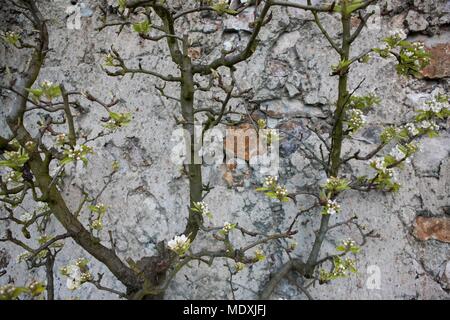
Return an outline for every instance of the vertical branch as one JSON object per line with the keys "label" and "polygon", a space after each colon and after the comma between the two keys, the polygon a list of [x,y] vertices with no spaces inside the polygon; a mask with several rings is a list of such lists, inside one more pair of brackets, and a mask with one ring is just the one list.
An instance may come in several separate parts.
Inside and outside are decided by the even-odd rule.
{"label": "vertical branch", "polygon": [[[348,67],[347,67],[339,73],[338,98],[334,115],[334,125],[332,133],[332,140],[329,161],[329,170],[328,175],[336,177],[338,175],[341,163],[341,155],[342,143],[344,134],[343,129],[343,121],[344,111],[348,96]],[[320,251],[323,242],[328,229],[330,215],[323,215],[321,219],[320,227],[318,231],[311,251],[306,264],[306,272],[310,277],[314,270]],[[351,26],[350,22],[351,14],[347,12],[347,0],[342,0],[341,22],[343,31],[342,40],[342,51],[340,55],[342,61],[348,61],[350,56],[351,36]]]}
{"label": "vertical branch", "polygon": [[54,300],[54,270],[54,266],[55,258],[53,254],[49,250],[47,255],[45,264],[46,272],[46,276],[47,282],[46,286],[47,294],[47,300]]}
{"label": "vertical branch", "polygon": [[74,124],[74,119],[70,109],[69,100],[68,95],[63,84],[60,84],[60,88],[63,100],[64,107],[64,111],[66,116],[66,121],[67,119],[69,133],[68,134],[69,142],[72,147],[76,145],[76,138]]}
{"label": "vertical branch", "polygon": [[195,92],[191,60],[188,54],[188,43],[189,43],[187,35],[183,35],[183,47],[181,73],[182,82],[181,80],[180,103],[184,122],[183,123],[183,128],[190,134],[190,163],[188,164],[189,172],[190,202],[190,207],[188,221],[185,229],[185,233],[192,242],[195,238],[202,222],[202,217],[199,217],[197,213],[192,211],[193,203],[202,201],[203,186],[202,179],[202,168],[201,163],[196,163],[197,153],[197,144],[195,130],[194,103],[194,98]]}
{"label": "vertical branch", "polygon": [[29,15],[24,13],[27,18],[32,22],[33,26],[38,32],[39,35],[31,57],[31,59],[26,70],[18,76],[15,82],[15,86],[19,94],[18,96],[18,100],[15,106],[7,116],[7,123],[14,134],[17,125],[21,123],[25,112],[29,94],[28,90],[33,84],[37,78],[48,51],[48,30],[44,19],[34,0],[26,0],[23,8],[29,11]]}

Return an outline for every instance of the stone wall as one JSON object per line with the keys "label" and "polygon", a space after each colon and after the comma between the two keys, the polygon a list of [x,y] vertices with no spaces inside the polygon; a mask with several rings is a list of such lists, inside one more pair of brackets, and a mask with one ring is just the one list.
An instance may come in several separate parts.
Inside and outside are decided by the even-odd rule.
{"label": "stone wall", "polygon": [[[120,161],[120,174],[101,197],[109,207],[105,229],[114,232],[120,257],[137,259],[154,252],[156,243],[183,231],[189,185],[181,168],[168,160],[173,144],[169,138],[177,127],[174,118],[181,113],[175,102],[160,97],[155,87],[159,80],[144,76],[109,78],[101,69],[104,53],[112,44],[131,65],[139,61],[147,68],[168,72],[175,70],[164,45],[144,42],[126,27],[118,36],[114,28],[96,31],[100,14],[95,1],[85,0],[81,30],[66,29],[65,10],[70,2],[65,0],[54,0],[42,7],[49,25],[51,51],[39,79],[64,83],[68,89],[86,89],[106,101],[114,93],[121,101],[117,110],[133,112],[133,123],[116,133],[97,140],[93,146],[95,150],[88,167],[69,167],[65,181],[65,197],[74,209],[78,205],[82,190],[93,192],[102,188],[113,160]],[[450,132],[446,126],[437,139],[424,138],[419,153],[396,176],[403,186],[397,194],[347,192],[342,199],[344,210],[335,220],[347,219],[355,214],[378,237],[368,239],[358,258],[358,275],[309,288],[311,295],[318,299],[448,299],[450,290]],[[312,20],[312,15],[299,10],[275,8],[271,22],[261,34],[261,44],[252,58],[238,66],[237,75],[242,88],[254,88],[252,103],[259,104],[268,116],[268,125],[291,133],[281,141],[280,177],[290,191],[301,186],[313,186],[325,178],[316,166],[303,156],[294,137],[300,135],[313,147],[319,141],[304,128],[306,124],[326,119],[336,97],[337,78],[329,76],[330,68],[338,59]],[[396,75],[394,61],[375,58],[352,69],[349,86],[354,89],[362,78],[366,79],[360,89],[360,94],[373,92],[381,98],[381,105],[369,114],[369,124],[354,137],[356,142],[345,146],[345,153],[358,148],[364,151],[372,149],[377,142],[380,125],[398,123],[408,119],[423,101],[439,91],[448,92],[450,72],[450,4],[447,0],[380,1],[377,18],[355,43],[353,54],[381,45],[381,40],[393,30],[405,30],[410,40],[423,40],[433,55],[432,64],[424,71],[422,79],[409,79]],[[219,224],[230,221],[266,232],[285,230],[300,207],[307,207],[313,199],[298,196],[296,205],[291,202],[281,205],[270,201],[255,190],[262,178],[251,171],[244,160],[232,167],[224,165],[205,167],[205,178],[214,188],[206,199],[214,215],[213,222]],[[180,28],[190,31],[193,47],[199,59],[207,59],[219,52],[222,43],[244,41],[248,35],[248,23],[254,15],[250,9],[240,19],[200,16]],[[165,296],[171,299],[223,299],[231,297],[225,261],[216,260],[212,268],[195,264],[179,273]],[[286,260],[275,242],[264,249],[271,253],[265,261],[243,271],[234,277],[237,298],[254,299],[269,277]],[[2,284],[10,277],[20,284],[30,278],[43,279],[42,270],[31,274],[15,260],[21,249],[0,242],[0,268],[8,272],[0,278]],[[314,232],[318,228],[319,212],[300,217],[296,239],[298,246],[294,254],[304,258],[309,252]],[[63,277],[57,274],[57,298],[116,298],[87,284],[75,292],[67,291]],[[89,111],[76,117],[77,124],[92,136],[102,130],[99,120],[105,112],[93,106],[87,106]],[[358,230],[343,227],[332,231],[326,238],[322,254],[332,253],[339,240],[351,237],[361,242]],[[306,299],[294,284],[284,281],[274,293],[273,299]],[[57,262],[58,268],[87,253],[67,240],[66,245]],[[0,58],[14,69],[26,62],[24,55],[0,45]],[[104,285],[120,289],[121,285],[105,268],[92,259],[93,273],[105,272]],[[1,30],[13,28],[14,18],[2,7],[0,18]],[[333,31],[340,28],[338,17],[324,14],[323,25]],[[367,285],[373,270],[381,272],[381,285],[375,289]],[[351,175],[367,172],[367,164],[355,164]],[[199,248],[211,246],[211,239],[204,238],[195,245]],[[49,234],[61,232],[60,226],[56,223],[49,228]],[[10,95],[2,90],[2,100],[7,109]],[[199,96],[198,106],[206,105],[208,96]],[[101,237],[107,243],[109,235],[105,231]],[[0,230],[3,234],[7,225],[1,222]],[[1,133],[6,131],[2,116]],[[28,119],[32,127],[36,115]],[[173,93],[175,89],[168,86],[167,93]],[[235,241],[245,241],[237,234]],[[212,32],[206,38],[202,32]]]}

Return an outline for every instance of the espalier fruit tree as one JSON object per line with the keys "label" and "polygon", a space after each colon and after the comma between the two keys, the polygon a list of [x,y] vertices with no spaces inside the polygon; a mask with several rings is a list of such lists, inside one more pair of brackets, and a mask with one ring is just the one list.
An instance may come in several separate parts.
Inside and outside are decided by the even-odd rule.
{"label": "espalier fruit tree", "polygon": [[[115,28],[120,32],[127,27],[144,42],[164,42],[175,70],[173,74],[163,74],[126,60],[120,55],[120,48],[111,47],[100,64],[104,72],[111,77],[139,76],[152,78],[157,82],[169,83],[174,88],[168,93],[165,85],[155,85],[164,98],[174,100],[180,108],[181,118],[176,121],[190,136],[187,153],[191,160],[198,155],[195,136],[198,119],[203,119],[201,134],[217,126],[233,126],[226,116],[238,112],[231,107],[230,101],[250,99],[251,90],[239,88],[240,81],[235,75],[237,65],[251,58],[259,44],[258,36],[263,28],[271,22],[274,7],[288,7],[311,12],[317,26],[339,57],[339,63],[330,67],[331,76],[337,77],[336,102],[331,111],[332,117],[324,121],[329,130],[326,138],[314,128],[310,129],[321,139],[320,153],[305,147],[300,149],[308,159],[315,162],[328,177],[327,181],[313,190],[286,190],[278,176],[267,176],[257,190],[271,199],[283,203],[295,198],[296,194],[307,193],[316,199],[313,206],[301,209],[283,232],[265,233],[231,221],[216,226],[207,221],[215,214],[208,209],[208,194],[212,187],[202,179],[202,164],[192,161],[186,164],[190,199],[185,212],[179,211],[180,223],[186,221],[184,232],[159,243],[157,254],[135,261],[130,257],[120,257],[116,251],[114,236],[103,223],[104,215],[113,208],[101,202],[103,192],[114,179],[121,163],[113,162],[105,186],[95,194],[85,193],[76,209],[69,209],[60,182],[67,173],[66,168],[81,162],[89,171],[90,155],[95,152],[93,142],[115,132],[133,121],[133,115],[115,110],[119,100],[103,101],[86,90],[67,91],[63,83],[37,81],[50,51],[47,21],[40,10],[44,4],[37,0],[8,0],[9,13],[25,18],[26,22],[2,32],[2,41],[13,50],[19,50],[30,57],[23,72],[6,65],[1,67],[5,75],[1,92],[10,96],[6,118],[9,134],[0,137],[0,200],[2,204],[0,221],[16,225],[17,235],[8,227],[0,242],[12,242],[24,250],[16,263],[26,263],[29,268],[45,268],[47,278],[19,286],[8,284],[0,288],[0,299],[55,299],[54,273],[58,272],[66,278],[68,290],[77,290],[90,285],[128,299],[162,299],[168,286],[182,268],[202,263],[211,265],[217,261],[226,261],[231,277],[251,265],[262,261],[269,252],[262,252],[261,245],[282,239],[290,239],[285,247],[286,261],[279,271],[267,276],[267,281],[260,293],[260,298],[269,298],[281,280],[294,275],[311,281],[301,290],[310,298],[307,287],[317,281],[323,284],[356,272],[355,258],[368,237],[373,237],[353,218],[330,226],[330,217],[339,215],[346,207],[339,197],[348,190],[395,192],[401,186],[395,181],[394,172],[418,150],[418,140],[424,135],[437,136],[442,121],[449,117],[448,97],[439,95],[425,105],[410,122],[384,128],[380,136],[380,144],[367,154],[343,154],[341,145],[366,124],[366,114],[383,101],[374,95],[358,96],[358,90],[362,83],[349,84],[349,74],[355,64],[364,63],[374,55],[387,59],[396,59],[399,76],[416,76],[430,60],[422,44],[406,41],[403,34],[393,34],[377,47],[352,55],[351,48],[373,13],[367,8],[377,0],[342,0],[320,5],[271,0],[247,1],[233,7],[221,0],[189,1],[180,4],[162,0],[118,0],[114,10],[98,5],[103,17],[98,33],[107,28]],[[194,59],[189,32],[185,27],[191,16],[207,13],[219,17],[238,16],[251,6],[255,9],[249,36],[237,45],[225,44],[219,55],[207,61]],[[321,222],[307,259],[303,260],[291,254],[295,246],[296,222],[303,213],[312,213]],[[345,238],[336,249],[336,254],[323,257],[320,252],[327,232],[342,225],[354,226],[362,234],[363,244]],[[86,110],[85,104],[95,105],[105,111],[101,120],[104,130],[96,136],[86,136],[73,119]],[[86,257],[80,257],[60,270],[54,270],[54,264],[68,237],[86,251]],[[124,292],[102,285],[102,274],[92,274],[89,267],[91,257],[104,265],[125,287]],[[254,121],[251,115],[254,110],[248,110],[244,115],[269,145],[280,138],[275,131],[266,129],[266,122],[262,119]],[[353,178],[344,177],[341,170],[355,161],[364,161],[374,170],[372,175]],[[342,28],[338,38],[325,29],[321,22],[322,14],[333,14],[340,17]],[[193,250],[199,234],[208,235],[218,249]],[[209,108],[199,108],[196,95],[202,92],[214,93]],[[51,220],[56,220],[65,232],[49,236],[46,230]],[[249,242],[239,247],[230,238],[230,233],[240,232]],[[30,115],[41,114],[37,129],[32,127]],[[352,17],[359,17],[359,26],[352,27]],[[106,232],[110,241],[102,241],[99,235]]]}

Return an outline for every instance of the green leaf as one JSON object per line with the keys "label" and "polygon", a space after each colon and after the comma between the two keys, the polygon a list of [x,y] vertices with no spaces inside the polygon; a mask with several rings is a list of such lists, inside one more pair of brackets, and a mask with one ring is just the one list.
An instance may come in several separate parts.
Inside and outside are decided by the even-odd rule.
{"label": "green leaf", "polygon": [[45,93],[47,97],[51,99],[59,97],[61,94],[61,90],[59,85],[54,85],[47,89],[47,91]]}
{"label": "green leaf", "polygon": [[40,295],[46,290],[46,286],[42,283],[38,282],[37,283],[33,283],[29,288],[30,294],[34,297],[36,297]]}
{"label": "green leaf", "polygon": [[15,170],[18,170],[23,167],[23,166],[29,159],[28,155],[26,153],[12,152],[5,152],[5,155],[7,159],[5,160],[0,161],[0,166],[8,167]]}
{"label": "green leaf", "polygon": [[123,113],[109,112],[109,114],[110,120],[103,126],[107,128],[107,129],[114,130],[127,125],[131,122],[131,113]]}
{"label": "green leaf", "polygon": [[276,199],[277,197],[276,193],[271,191],[265,193],[267,197],[268,196],[270,198]]}
{"label": "green leaf", "polygon": [[1,287],[0,288],[5,293],[0,294],[0,300],[16,300],[21,294],[25,293],[29,293],[29,289],[25,287],[15,287],[11,285],[6,285]]}
{"label": "green leaf", "polygon": [[137,23],[133,24],[133,30],[138,33],[141,34],[147,34],[150,30],[150,24],[149,20],[144,20],[144,21]]}
{"label": "green leaf", "polygon": [[218,13],[220,15],[227,14],[234,15],[238,13],[237,11],[230,9],[228,4],[226,1],[222,1],[212,6],[212,9]]}
{"label": "green leaf", "polygon": [[122,10],[122,11],[126,9],[127,1],[128,0],[118,0],[118,5],[120,10]]}
{"label": "green leaf", "polygon": [[351,247],[350,250],[350,252],[355,253],[355,254],[359,252],[360,252],[360,248],[358,247]]}
{"label": "green leaf", "polygon": [[42,97],[43,91],[42,89],[32,89],[30,88],[25,90],[29,91],[33,96],[34,96],[38,98]]}

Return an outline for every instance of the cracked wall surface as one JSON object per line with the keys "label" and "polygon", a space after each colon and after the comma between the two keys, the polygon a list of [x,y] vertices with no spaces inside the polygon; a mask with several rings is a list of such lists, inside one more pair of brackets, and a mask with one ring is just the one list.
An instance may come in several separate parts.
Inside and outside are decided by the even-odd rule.
{"label": "cracked wall surface", "polygon": [[[107,101],[113,93],[121,100],[116,110],[133,112],[132,124],[91,144],[95,149],[88,166],[69,166],[64,181],[64,195],[73,210],[78,205],[83,191],[94,192],[103,187],[114,159],[120,163],[120,173],[102,195],[102,202],[110,206],[105,221],[105,228],[114,234],[119,255],[124,258],[131,257],[135,260],[155,252],[155,244],[183,231],[188,199],[188,181],[182,167],[168,160],[175,142],[170,137],[176,128],[175,117],[181,113],[177,104],[160,96],[154,84],[162,84],[153,78],[143,76],[110,78],[101,69],[105,51],[113,45],[127,62],[167,73],[176,71],[163,44],[145,43],[126,27],[118,36],[115,28],[96,31],[100,14],[95,1],[82,1],[93,11],[83,16],[81,30],[66,29],[65,11],[70,1],[54,0],[41,9],[48,19],[51,50],[39,79],[65,83],[67,89],[87,89],[94,95]],[[358,273],[352,277],[309,288],[310,294],[317,299],[448,299],[450,291],[450,132],[448,122],[437,138],[422,138],[420,152],[396,175],[402,186],[397,194],[349,192],[342,195],[343,212],[331,219],[337,223],[354,215],[377,236],[368,239],[357,259]],[[330,65],[337,63],[338,59],[308,13],[294,9],[275,8],[272,20],[260,35],[261,43],[251,59],[238,65],[236,75],[241,87],[255,89],[252,101],[260,106],[269,126],[290,133],[281,142],[280,178],[289,190],[304,186],[315,186],[326,178],[316,165],[302,155],[295,137],[300,136],[314,149],[319,139],[305,128],[308,124],[326,119],[336,98],[337,79],[330,76]],[[433,54],[432,64],[421,79],[404,78],[396,74],[394,61],[376,58],[354,67],[350,75],[350,87],[354,88],[365,77],[359,94],[376,93],[381,99],[381,104],[368,114],[368,124],[354,137],[356,143],[344,145],[344,154],[360,150],[366,153],[379,141],[380,125],[404,122],[427,99],[437,92],[448,92],[450,81],[450,2],[443,0],[380,1],[379,13],[371,28],[365,29],[352,50],[356,53],[381,45],[381,41],[393,30],[403,30],[408,33],[408,40],[421,40]],[[297,196],[297,205],[292,202],[281,205],[256,192],[262,177],[242,160],[231,169],[225,165],[205,166],[203,179],[214,187],[206,199],[213,214],[213,222],[220,225],[229,220],[265,232],[284,231],[300,208],[308,207],[313,199],[307,196]],[[249,9],[240,19],[198,15],[183,27],[190,34],[193,48],[199,48],[199,59],[206,59],[218,54],[223,43],[229,41],[237,43],[248,36],[248,23],[254,16]],[[231,299],[225,262],[217,259],[211,268],[203,265],[183,269],[176,277],[165,296],[170,299]],[[237,299],[254,299],[274,271],[287,259],[276,243],[263,247],[268,259],[233,276]],[[20,284],[27,279],[44,277],[43,270],[28,272],[25,264],[15,262],[20,249],[10,244],[0,243],[0,269],[8,272],[0,278],[1,285],[10,278]],[[293,254],[306,258],[319,222],[319,211],[299,217],[295,239],[299,243]],[[117,298],[88,284],[74,292],[67,290],[64,278],[56,274],[57,298]],[[76,123],[90,136],[103,130],[99,121],[105,113],[96,107],[89,107],[87,111],[76,116]],[[351,238],[361,241],[359,230],[344,227],[333,230],[327,235],[321,255],[332,253],[341,239]],[[66,265],[76,258],[89,255],[68,239],[56,263],[57,268]],[[272,299],[307,299],[293,283],[286,280],[274,292]],[[0,56],[14,71],[26,62],[24,55],[1,44]],[[105,273],[104,285],[120,289],[121,285],[104,266],[92,259],[92,273]],[[368,173],[367,163],[356,162],[344,173],[349,176]],[[338,17],[324,14],[323,23],[328,30],[339,30]],[[12,28],[11,17],[3,7],[0,11],[1,30]],[[368,286],[372,272],[380,271],[380,288]],[[215,246],[210,238],[202,237],[194,246],[198,248]],[[2,91],[2,115],[8,108],[9,94]],[[49,227],[48,233],[61,233],[61,226],[55,223]],[[196,106],[207,105],[206,96],[200,96]],[[244,242],[238,233],[231,237],[240,244]],[[34,114],[28,119],[32,127],[36,128]],[[108,244],[108,234],[103,232],[100,238]],[[0,132],[6,132],[3,115]],[[1,223],[0,232],[11,226]],[[172,94],[175,90],[168,85],[167,92]]]}

